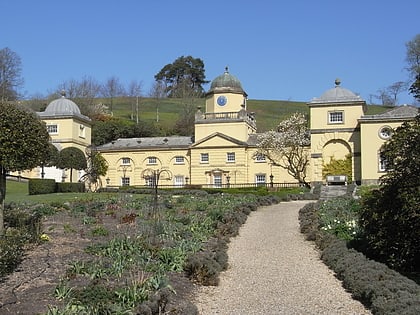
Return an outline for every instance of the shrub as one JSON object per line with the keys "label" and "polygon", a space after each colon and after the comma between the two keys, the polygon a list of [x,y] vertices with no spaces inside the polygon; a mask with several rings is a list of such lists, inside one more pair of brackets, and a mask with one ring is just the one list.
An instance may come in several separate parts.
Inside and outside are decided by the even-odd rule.
{"label": "shrub", "polygon": [[57,192],[65,193],[70,192],[85,192],[85,187],[84,183],[57,183]]}
{"label": "shrub", "polygon": [[31,209],[24,208],[17,206],[14,204],[5,205],[4,217],[6,230],[5,236],[0,237],[0,278],[3,277],[13,271],[20,263],[24,254],[24,245],[30,242],[35,242],[39,241],[41,233],[42,215]]}
{"label": "shrub", "polygon": [[0,237],[0,279],[10,273],[14,271],[14,269],[18,266],[21,261],[24,253],[23,249],[24,241],[20,234],[16,235],[11,234]]}
{"label": "shrub", "polygon": [[28,184],[28,189],[29,195],[48,194],[56,192],[56,183],[54,179],[29,179]]}
{"label": "shrub", "polygon": [[359,217],[360,207],[360,202],[352,198],[344,197],[337,197],[320,203],[318,212],[319,216],[320,229],[335,235],[340,239],[351,240],[355,238],[359,230],[357,222]]}
{"label": "shrub", "polygon": [[384,186],[379,190],[373,191],[370,196],[364,199],[360,222],[364,232],[363,237],[367,246],[366,252],[374,258],[378,260],[386,263],[391,267],[401,271],[420,271],[420,214],[419,210],[420,198],[418,187],[406,188],[403,190],[393,186]]}
{"label": "shrub", "polygon": [[316,231],[319,225],[318,221],[316,220],[319,203],[305,206],[301,209],[299,213],[300,226],[302,233],[309,234],[313,236],[317,245],[321,250],[321,258],[327,266],[335,272],[337,277],[343,282],[343,286],[352,293],[353,297],[359,300],[372,310],[373,314],[420,314],[420,286],[413,281],[400,274],[381,263],[368,259],[361,253],[353,249],[349,248],[346,241],[338,239],[334,234],[327,233],[323,231]]}

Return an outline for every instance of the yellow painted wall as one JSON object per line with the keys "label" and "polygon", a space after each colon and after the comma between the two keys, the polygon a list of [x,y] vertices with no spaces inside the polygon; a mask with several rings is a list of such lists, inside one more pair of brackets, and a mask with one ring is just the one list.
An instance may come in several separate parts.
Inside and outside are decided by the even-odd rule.
{"label": "yellow painted wall", "polygon": [[[206,112],[208,113],[227,112],[236,112],[242,109],[241,104],[246,104],[246,100],[244,96],[242,94],[228,93],[219,93],[217,94],[213,94],[208,96],[206,100]],[[217,98],[221,95],[222,95],[226,96],[227,100],[227,101],[226,105],[222,106],[218,105],[217,102]]]}
{"label": "yellow painted wall", "polygon": [[[156,170],[169,169],[170,176],[167,176],[169,172],[162,173],[160,185],[174,185],[175,177],[176,176],[190,177],[189,170],[189,158],[187,149],[178,150],[163,150],[133,151],[123,152],[119,151],[115,152],[101,152],[102,156],[107,160],[109,169],[106,176],[102,178],[103,184],[106,185],[106,179],[109,178],[109,186],[121,186],[123,177],[130,177],[130,185],[145,185],[146,181],[143,176],[149,173],[145,170]],[[180,164],[176,164],[175,157],[178,156],[184,156],[184,163]],[[149,157],[156,157],[156,164],[149,164]],[[122,158],[129,158],[130,162],[128,165],[123,163]]]}
{"label": "yellow painted wall", "polygon": [[403,121],[374,121],[372,122],[365,122],[361,123],[361,152],[362,150],[361,159],[361,170],[363,179],[362,184],[374,184],[378,183],[379,178],[387,172],[380,171],[379,166],[379,154],[381,146],[387,141],[382,138],[379,133],[382,127],[388,126],[394,129],[401,125]]}
{"label": "yellow painted wall", "polygon": [[[364,102],[356,102],[348,105],[332,104],[328,104],[318,105],[309,104],[310,108],[310,121],[311,129],[320,129],[343,128],[355,128],[358,124],[358,120],[364,113]],[[329,123],[328,118],[328,112],[341,111],[344,113],[344,123]]]}

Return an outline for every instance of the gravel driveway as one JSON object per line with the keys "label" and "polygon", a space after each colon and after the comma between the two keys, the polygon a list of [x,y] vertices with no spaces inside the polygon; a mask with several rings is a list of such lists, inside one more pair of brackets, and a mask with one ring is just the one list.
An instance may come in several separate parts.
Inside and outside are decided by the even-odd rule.
{"label": "gravel driveway", "polygon": [[228,252],[229,258],[229,269],[221,274],[219,287],[201,287],[195,297],[195,302],[201,314],[206,315],[217,314],[240,315],[262,314],[266,315],[271,314],[332,314],[370,314],[361,303],[352,299],[350,294],[346,292],[334,275],[322,262],[319,258],[319,253],[311,242],[305,241],[303,235],[299,232],[298,213],[299,209],[305,205],[308,201],[294,201],[261,208],[257,212],[252,212],[244,226],[240,229],[240,235],[230,241]]}

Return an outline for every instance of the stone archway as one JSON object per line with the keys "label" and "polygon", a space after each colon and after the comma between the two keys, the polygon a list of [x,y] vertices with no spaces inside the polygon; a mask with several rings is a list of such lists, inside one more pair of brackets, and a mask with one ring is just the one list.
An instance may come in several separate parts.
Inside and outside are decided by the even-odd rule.
{"label": "stone archway", "polygon": [[324,163],[329,163],[332,157],[333,158],[337,160],[340,159],[345,159],[350,153],[351,155],[351,149],[349,145],[346,141],[339,139],[332,139],[325,144],[322,150],[322,156]]}
{"label": "stone archway", "polygon": [[327,142],[324,146],[322,152],[322,158],[323,164],[322,175],[324,180],[324,176],[329,175],[345,175],[345,181],[352,180],[354,171],[353,162],[350,145],[346,141],[339,139],[334,139]]}

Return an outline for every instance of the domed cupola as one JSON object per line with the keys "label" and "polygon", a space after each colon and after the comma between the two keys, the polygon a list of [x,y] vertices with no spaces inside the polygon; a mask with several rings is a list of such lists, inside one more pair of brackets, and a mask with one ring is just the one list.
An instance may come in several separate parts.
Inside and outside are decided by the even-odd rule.
{"label": "domed cupola", "polygon": [[240,81],[234,76],[229,73],[228,68],[229,67],[225,67],[225,72],[214,79],[211,83],[210,90],[206,93],[208,94],[221,93],[229,93],[246,94],[243,89]]}
{"label": "domed cupola", "polygon": [[79,107],[74,102],[70,100],[65,97],[65,93],[63,90],[61,93],[61,98],[54,100],[46,107],[45,112],[46,114],[53,115],[61,115],[65,114],[70,115],[80,115],[81,113]]}
{"label": "domed cupola", "polygon": [[331,103],[352,102],[356,102],[363,101],[363,99],[362,98],[351,91],[340,86],[341,82],[340,79],[336,79],[335,82],[335,87],[326,91],[318,98],[316,98],[312,99],[310,103]]}
{"label": "domed cupola", "polygon": [[77,117],[81,119],[86,121],[90,121],[90,118],[82,114],[79,108],[76,103],[70,100],[65,97],[65,93],[63,90],[61,93],[61,97],[49,103],[44,112],[38,112],[39,116],[43,118],[46,117],[52,118],[55,117]]}

